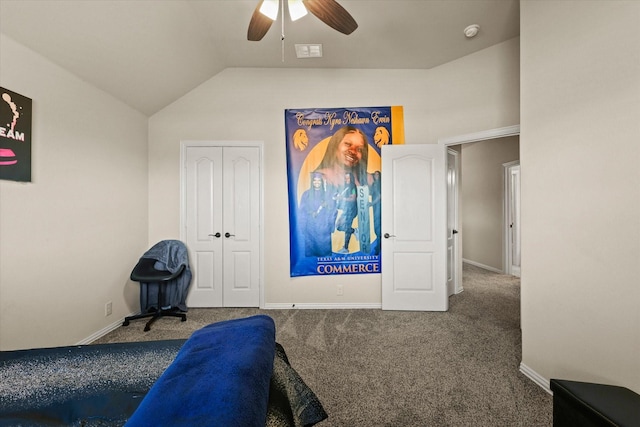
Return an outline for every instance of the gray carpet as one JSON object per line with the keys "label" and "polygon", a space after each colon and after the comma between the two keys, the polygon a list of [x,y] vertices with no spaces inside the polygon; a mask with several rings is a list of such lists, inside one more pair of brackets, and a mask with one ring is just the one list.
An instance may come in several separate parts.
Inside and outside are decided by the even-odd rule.
{"label": "gray carpet", "polygon": [[272,317],[276,321],[277,341],[283,345],[292,365],[319,397],[329,416],[320,426],[519,426],[528,427],[552,425],[552,397],[518,371],[521,359],[520,306],[519,280],[515,277],[496,274],[465,263],[463,277],[464,292],[450,298],[450,310],[444,313],[416,312],[394,312],[360,309],[322,310],[190,309],[185,323],[173,317],[157,320],[149,332],[142,332],[144,320],[135,321],[126,327],[121,327],[95,342],[102,343],[188,338],[193,331],[212,322],[263,313]]}

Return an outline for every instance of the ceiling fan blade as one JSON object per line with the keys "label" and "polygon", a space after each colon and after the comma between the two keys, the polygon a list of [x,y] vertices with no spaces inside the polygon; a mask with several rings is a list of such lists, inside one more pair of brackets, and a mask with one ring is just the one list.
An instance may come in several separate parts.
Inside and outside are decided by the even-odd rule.
{"label": "ceiling fan blade", "polygon": [[326,24],[338,31],[344,34],[351,34],[359,26],[352,16],[340,5],[334,0],[303,0],[303,3],[310,12]]}
{"label": "ceiling fan blade", "polygon": [[262,6],[263,0],[260,0],[255,10],[254,11],[250,21],[247,33],[247,39],[250,41],[259,41],[263,38],[270,28],[273,22],[274,21],[261,13],[259,9]]}

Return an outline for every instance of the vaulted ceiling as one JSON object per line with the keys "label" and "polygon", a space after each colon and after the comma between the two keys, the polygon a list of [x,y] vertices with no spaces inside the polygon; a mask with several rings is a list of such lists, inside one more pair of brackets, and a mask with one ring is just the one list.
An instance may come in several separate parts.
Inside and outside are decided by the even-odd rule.
{"label": "vaulted ceiling", "polygon": [[[226,68],[234,67],[281,68],[430,69],[519,35],[519,0],[337,0],[358,22],[358,28],[348,36],[335,31],[310,14],[293,23],[285,13],[284,33],[280,16],[260,42],[247,42],[247,27],[258,0],[0,0],[0,32],[147,115],[153,114]],[[294,46],[299,43],[322,43],[323,58],[296,59]],[[472,24],[481,25],[476,38],[467,39],[462,30]]]}

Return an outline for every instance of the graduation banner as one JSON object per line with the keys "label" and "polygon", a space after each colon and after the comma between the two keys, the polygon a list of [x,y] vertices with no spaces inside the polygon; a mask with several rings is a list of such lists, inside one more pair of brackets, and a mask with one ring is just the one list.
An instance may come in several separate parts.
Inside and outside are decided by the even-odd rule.
{"label": "graduation banner", "polygon": [[403,106],[387,107],[338,108],[328,109],[285,109],[285,120],[290,230],[290,276],[380,273],[381,223],[381,146],[388,144],[404,144]]}
{"label": "graduation banner", "polygon": [[0,179],[27,182],[31,182],[31,130],[32,100],[10,90],[0,87]]}

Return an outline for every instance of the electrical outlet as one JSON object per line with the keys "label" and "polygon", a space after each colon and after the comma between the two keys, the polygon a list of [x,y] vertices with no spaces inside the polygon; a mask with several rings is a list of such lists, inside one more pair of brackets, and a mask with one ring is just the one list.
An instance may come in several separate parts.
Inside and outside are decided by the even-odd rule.
{"label": "electrical outlet", "polygon": [[338,296],[342,296],[343,294],[343,286],[344,285],[341,284],[337,285],[337,294]]}
{"label": "electrical outlet", "polygon": [[112,313],[112,302],[110,301],[105,304],[105,317],[108,316],[110,316]]}

